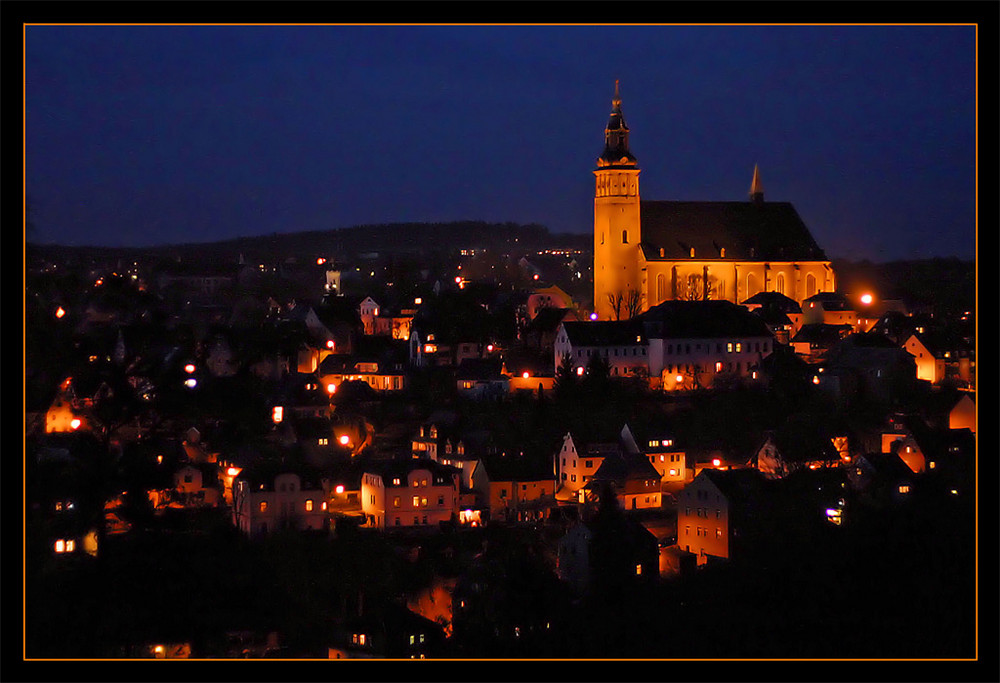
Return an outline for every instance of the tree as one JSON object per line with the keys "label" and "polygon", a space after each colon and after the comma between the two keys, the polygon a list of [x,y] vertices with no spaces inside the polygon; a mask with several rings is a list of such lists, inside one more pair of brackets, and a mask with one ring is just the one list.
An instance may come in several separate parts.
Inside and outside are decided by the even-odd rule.
{"label": "tree", "polygon": [[677,292],[676,299],[690,301],[699,301],[716,299],[718,290],[717,278],[709,275],[706,272],[700,275],[696,274],[689,275],[686,282],[686,286],[680,287]]}
{"label": "tree", "polygon": [[578,388],[578,376],[570,354],[565,353],[556,371],[555,394],[558,398],[563,398],[568,397],[575,393]]}
{"label": "tree", "polygon": [[620,318],[624,298],[624,294],[620,291],[607,294],[608,301],[611,307],[614,318],[617,322]]}
{"label": "tree", "polygon": [[637,289],[630,289],[625,293],[624,300],[624,305],[625,311],[628,315],[628,318],[633,318],[642,312],[642,308],[644,301],[644,297],[641,291]]}
{"label": "tree", "polygon": [[619,291],[607,294],[608,301],[611,307],[615,321],[622,319],[622,315],[625,314],[626,319],[634,317],[641,313],[644,300],[644,295],[640,290],[630,288],[624,291],[620,290]]}

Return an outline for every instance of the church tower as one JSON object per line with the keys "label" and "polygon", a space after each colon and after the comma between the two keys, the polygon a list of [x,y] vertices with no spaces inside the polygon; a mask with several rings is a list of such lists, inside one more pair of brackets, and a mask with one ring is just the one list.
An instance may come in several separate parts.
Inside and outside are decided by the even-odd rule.
{"label": "church tower", "polygon": [[637,161],[629,150],[629,130],[622,114],[618,80],[616,82],[611,114],[605,132],[605,144],[603,152],[597,160],[594,211],[594,308],[601,320],[627,319],[630,307],[639,312],[646,307],[646,302],[641,300],[643,289],[639,270],[640,216],[639,183]]}

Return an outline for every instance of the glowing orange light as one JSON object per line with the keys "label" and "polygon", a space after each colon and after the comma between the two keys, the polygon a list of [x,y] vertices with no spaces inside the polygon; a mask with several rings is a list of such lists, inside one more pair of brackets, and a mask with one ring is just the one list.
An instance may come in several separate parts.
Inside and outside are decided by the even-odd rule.
{"label": "glowing orange light", "polygon": [[272,418],[275,423],[280,423],[283,418],[283,407],[279,406],[274,406],[272,414]]}
{"label": "glowing orange light", "polygon": [[335,342],[332,340],[328,340],[327,343],[327,347],[332,350],[335,348]]}
{"label": "glowing orange light", "polygon": [[415,305],[418,305],[422,304],[422,298],[420,297],[416,297],[414,300]]}
{"label": "glowing orange light", "polygon": [[333,383],[331,383],[327,385],[327,389],[328,393],[332,395],[333,394],[335,393],[337,389],[337,385]]}
{"label": "glowing orange light", "polygon": [[58,307],[55,313],[56,318],[61,318],[65,316],[66,312],[65,311],[62,307]]}
{"label": "glowing orange light", "polygon": [[71,420],[70,425],[73,430],[74,430],[78,429],[81,425],[82,424],[80,419],[79,418],[75,418]]}
{"label": "glowing orange light", "polygon": [[813,377],[812,381],[813,383],[818,385],[820,382],[818,375],[817,375]]}
{"label": "glowing orange light", "polygon": [[717,467],[721,465],[721,460],[717,458],[712,460],[712,465]]}
{"label": "glowing orange light", "polygon": [[235,467],[229,467],[227,470],[227,475],[231,477],[235,477],[236,476],[241,472],[241,468]]}
{"label": "glowing orange light", "polygon": [[530,373],[526,371],[522,373],[522,377],[525,379],[531,378],[530,377]]}
{"label": "glowing orange light", "polygon": [[860,298],[861,303],[865,305],[870,305],[873,301],[873,295],[869,293],[864,293]]}
{"label": "glowing orange light", "polygon": [[321,257],[316,259],[318,260],[316,261],[317,265],[323,265],[326,261],[326,259]]}
{"label": "glowing orange light", "polygon": [[585,370],[583,366],[578,366],[576,369],[576,373],[578,376],[582,376],[584,374]]}
{"label": "glowing orange light", "polygon": [[350,441],[350,439],[348,435],[341,435],[343,436],[339,437],[339,442],[343,445],[348,445]]}
{"label": "glowing orange light", "polygon": [[681,375],[676,375],[675,380],[679,383],[683,382],[683,376]]}
{"label": "glowing orange light", "polygon": [[189,374],[193,373],[196,369],[194,365],[189,363],[184,366],[184,371]]}
{"label": "glowing orange light", "polygon": [[461,283],[462,279],[461,276],[456,276],[454,281],[457,283]]}

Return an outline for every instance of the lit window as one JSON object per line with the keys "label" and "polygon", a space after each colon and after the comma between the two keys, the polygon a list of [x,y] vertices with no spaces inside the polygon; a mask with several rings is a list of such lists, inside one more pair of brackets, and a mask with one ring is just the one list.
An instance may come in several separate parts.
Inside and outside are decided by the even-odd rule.
{"label": "lit window", "polygon": [[637,564],[635,567],[635,574],[637,575],[641,575],[642,573],[642,568],[641,564]]}
{"label": "lit window", "polygon": [[305,501],[305,511],[309,512],[313,511],[314,504],[313,500],[310,499]]}
{"label": "lit window", "polygon": [[900,494],[904,494],[909,493],[910,489],[909,485],[900,485],[898,489]]}
{"label": "lit window", "polygon": [[259,511],[264,513],[267,509],[268,505],[266,501],[261,501],[259,504]]}

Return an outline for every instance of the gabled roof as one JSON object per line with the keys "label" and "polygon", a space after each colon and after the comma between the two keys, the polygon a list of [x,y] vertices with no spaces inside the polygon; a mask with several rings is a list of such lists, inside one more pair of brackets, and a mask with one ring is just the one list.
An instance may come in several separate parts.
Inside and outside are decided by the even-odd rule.
{"label": "gabled roof", "polygon": [[826,311],[851,311],[853,308],[845,295],[838,292],[820,292],[806,299],[802,303],[816,303],[821,304]]}
{"label": "gabled roof", "polygon": [[237,478],[248,482],[252,490],[273,490],[275,478],[283,474],[296,474],[300,478],[303,489],[318,489],[322,487],[323,471],[317,468],[302,462],[282,459],[283,460],[260,460],[244,468],[240,473]]}
{"label": "gabled roof", "polygon": [[498,358],[489,358],[481,359],[477,358],[475,359],[464,359],[456,370],[456,380],[493,381],[508,380],[505,376],[501,374],[502,364],[502,360]]}
{"label": "gabled roof", "polygon": [[850,334],[853,328],[850,324],[835,325],[820,323],[803,325],[791,340],[791,343],[804,343],[817,344],[827,346],[832,346],[837,344],[848,334]]}
{"label": "gabled roof", "polygon": [[820,460],[830,462],[839,460],[839,454],[833,444],[829,435],[824,427],[820,425],[809,415],[796,415],[788,418],[778,429],[768,432],[767,437],[775,446],[783,460],[787,462],[806,463]]}
{"label": "gabled roof", "polygon": [[762,474],[755,469],[742,469],[720,470],[706,468],[701,471],[698,477],[704,477],[713,483],[727,499],[731,507],[739,509],[745,509],[753,505],[762,498],[766,484],[766,480]]}
{"label": "gabled roof", "polygon": [[554,480],[551,462],[541,459],[529,457],[509,456],[493,456],[482,459],[488,477],[491,482],[508,481],[526,482],[531,481],[545,481]]}
{"label": "gabled roof", "polygon": [[690,249],[695,249],[695,259],[719,259],[724,248],[726,260],[827,261],[826,257],[791,204],[780,202],[640,201],[640,215],[644,254],[648,260],[691,260]]}
{"label": "gabled roof", "polygon": [[605,481],[612,481],[623,482],[630,479],[650,479],[661,480],[660,474],[644,455],[624,452],[620,450],[606,456],[594,474],[590,486],[596,482]]}
{"label": "gabled roof", "polygon": [[776,310],[785,313],[801,313],[801,306],[794,300],[780,293],[771,291],[773,292],[760,292],[742,302],[743,306],[759,306],[764,309]]}
{"label": "gabled roof", "polygon": [[564,322],[563,326],[572,345],[577,347],[602,346],[642,346],[648,343],[642,327],[637,318],[624,321],[590,321],[586,322],[568,321]]}
{"label": "gabled roof", "polygon": [[402,458],[398,459],[371,462],[364,471],[380,475],[382,479],[383,486],[392,486],[392,480],[397,478],[404,482],[408,474],[416,470],[421,469],[430,471],[433,476],[443,478],[450,485],[452,475],[458,472],[457,468],[447,466],[427,458]]}
{"label": "gabled roof", "polygon": [[686,338],[765,337],[773,337],[772,333],[763,320],[742,306],[721,300],[698,301],[671,300],[652,307],[635,319],[641,321],[646,335],[655,339]]}

